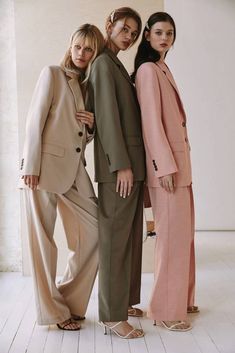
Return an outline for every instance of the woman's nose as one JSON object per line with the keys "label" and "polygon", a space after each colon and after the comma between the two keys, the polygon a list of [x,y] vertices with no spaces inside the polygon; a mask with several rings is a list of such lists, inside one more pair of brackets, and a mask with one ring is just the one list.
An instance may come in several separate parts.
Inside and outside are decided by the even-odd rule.
{"label": "woman's nose", "polygon": [[131,39],[131,32],[128,31],[126,34],[126,38],[129,39]]}
{"label": "woman's nose", "polygon": [[162,33],[162,38],[163,40],[167,40],[167,34],[166,33]]}
{"label": "woman's nose", "polygon": [[83,57],[85,52],[84,49],[80,49],[78,53],[78,56]]}

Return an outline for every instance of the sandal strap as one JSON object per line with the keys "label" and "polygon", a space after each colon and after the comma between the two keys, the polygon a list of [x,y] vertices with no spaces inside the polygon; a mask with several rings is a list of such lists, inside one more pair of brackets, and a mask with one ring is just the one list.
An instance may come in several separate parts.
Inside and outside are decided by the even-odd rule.
{"label": "sandal strap", "polygon": [[72,324],[77,325],[78,328],[80,325],[76,323],[70,318],[71,319],[69,319],[64,322],[57,324],[59,327],[66,330],[66,326],[67,327]]}
{"label": "sandal strap", "polygon": [[[124,335],[124,338],[128,338],[133,332],[136,332],[136,334],[138,330],[139,332],[139,329],[135,329],[131,330],[125,337]],[[139,337],[138,333],[137,336],[135,337]],[[142,335],[143,335],[143,334],[142,333]]]}
{"label": "sandal strap", "polygon": [[110,326],[106,324],[106,326],[107,326],[111,329],[112,329],[118,326],[118,324],[119,326],[121,322],[122,324],[122,321],[120,321],[118,322],[112,326]]}
{"label": "sandal strap", "polygon": [[178,326],[182,325],[184,325],[187,323],[184,321],[180,321],[176,323],[171,325],[172,326],[168,326],[165,321],[161,321],[165,323],[163,324],[170,330],[177,328],[176,329],[178,328],[179,330],[182,329]]}

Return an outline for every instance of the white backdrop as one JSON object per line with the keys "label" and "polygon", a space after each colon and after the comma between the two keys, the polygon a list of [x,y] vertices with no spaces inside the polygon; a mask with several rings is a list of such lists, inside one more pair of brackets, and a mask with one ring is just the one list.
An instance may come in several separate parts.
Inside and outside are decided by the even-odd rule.
{"label": "white backdrop", "polygon": [[[14,0],[15,10],[16,44],[17,93],[18,98],[19,133],[20,152],[23,144],[25,128],[25,120],[32,93],[38,76],[41,70],[44,65],[55,64],[59,63],[67,47],[68,40],[72,31],[73,31],[81,24],[86,22],[95,23],[104,33],[104,25],[105,19],[112,10],[121,6],[130,6],[137,10],[141,14],[144,24],[150,12],[161,11],[163,7],[163,0],[148,0],[145,2],[141,0],[130,0],[123,2],[123,0],[101,0],[97,1],[89,0],[62,0],[58,1],[52,0],[31,1],[27,0]],[[58,217],[55,233],[56,233],[56,240],[59,250],[58,272],[62,273],[67,258],[66,243],[60,217]],[[26,225],[23,217],[21,220],[21,230],[23,254],[23,273],[29,274],[29,258],[27,248]],[[133,71],[133,61],[137,46],[136,44],[127,54],[120,55],[129,71]],[[92,145],[88,145],[86,156],[89,173],[93,179],[93,154]],[[149,255],[146,255],[147,263]]]}
{"label": "white backdrop", "polygon": [[[187,113],[189,134],[192,146],[192,155],[196,212],[196,229],[235,229],[234,207],[235,189],[235,174],[234,151],[235,122],[234,113],[235,91],[233,85],[235,78],[234,64],[235,60],[235,1],[227,0],[165,0],[164,7],[175,19],[177,27],[177,36],[175,47],[168,56],[167,60],[173,72],[181,92]],[[97,23],[102,28],[105,15],[113,8],[123,5],[122,0],[112,1],[103,0],[95,3],[91,0],[76,0],[62,1],[55,5],[55,0],[36,2],[24,0],[15,0],[16,39],[19,123],[20,150],[23,140],[25,118],[34,85],[40,70],[44,64],[53,64],[59,61],[65,49],[69,35],[79,23],[86,21]],[[124,5],[134,6],[143,16],[144,23],[150,13],[161,10],[162,0],[149,0],[145,2],[130,0]],[[66,255],[64,238],[61,233],[61,226],[58,222],[57,227],[58,246],[61,251],[59,263],[59,270],[64,267]],[[27,247],[25,233],[25,224],[21,223],[21,230],[23,245],[23,262],[24,274],[29,272]],[[133,59],[133,52],[131,52],[126,63],[129,70]],[[88,159],[92,159],[92,151],[90,146],[87,154]],[[92,163],[89,163],[89,169],[92,175]]]}
{"label": "white backdrop", "polygon": [[177,36],[174,48],[168,55],[167,60],[181,92],[188,118],[189,135],[192,147],[192,154],[195,200],[196,208],[196,228],[202,230],[226,230],[235,229],[235,87],[235,1],[227,0],[164,0],[165,11],[172,15],[176,23]]}

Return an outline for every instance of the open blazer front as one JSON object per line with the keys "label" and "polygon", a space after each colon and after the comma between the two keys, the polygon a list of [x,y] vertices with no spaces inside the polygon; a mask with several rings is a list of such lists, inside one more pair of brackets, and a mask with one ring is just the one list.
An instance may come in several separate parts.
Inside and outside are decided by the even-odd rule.
{"label": "open blazer front", "polygon": [[145,142],[147,171],[147,182],[148,186],[153,187],[160,186],[158,178],[175,172],[175,182],[176,186],[186,186],[191,184],[192,180],[190,154],[190,147],[187,135],[186,124],[186,117],[181,99],[176,84],[172,75],[167,66],[157,63],[148,62],[141,65],[137,71],[136,80],[136,87],[141,109],[143,137]]}
{"label": "open blazer front", "polygon": [[97,130],[94,143],[95,167],[95,179],[99,182],[116,182],[116,175],[115,171],[122,169],[131,168],[133,172],[135,181],[140,181],[145,179],[145,158],[141,127],[141,120],[139,107],[134,87],[126,70],[122,64],[112,51],[106,48],[104,52],[95,60],[92,66],[90,77],[90,93],[92,109],[95,115]]}
{"label": "open blazer front", "polygon": [[[39,183],[38,188],[57,193],[64,193],[70,189],[78,173],[79,173],[79,183],[81,187],[83,182],[87,181],[86,171],[85,168],[78,168],[81,161],[84,165],[84,152],[87,141],[92,137],[87,132],[84,124],[77,121],[75,113],[79,110],[84,110],[84,102],[77,76],[71,73],[65,72],[58,66],[50,66],[44,68],[41,73],[34,91],[27,119],[26,128],[26,136],[21,164],[21,175],[35,175],[39,176]],[[93,191],[91,187],[85,187],[89,190],[93,196]],[[26,187],[22,180],[19,187]]]}

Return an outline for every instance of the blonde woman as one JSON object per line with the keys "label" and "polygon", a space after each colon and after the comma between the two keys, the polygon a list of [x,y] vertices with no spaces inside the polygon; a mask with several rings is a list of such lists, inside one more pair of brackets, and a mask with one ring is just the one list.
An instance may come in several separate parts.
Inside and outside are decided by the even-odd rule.
{"label": "blonde woman", "polygon": [[[84,155],[86,144],[93,138],[94,115],[84,109],[84,100],[86,96],[86,86],[90,70],[90,65],[103,48],[104,43],[102,35],[96,26],[84,24],[72,35],[69,47],[60,66],[49,66],[44,68],[41,73],[34,92],[27,119],[26,135],[21,166],[21,185],[24,199],[26,220],[28,232],[33,274],[38,324],[42,325],[55,324],[62,330],[80,330],[80,325],[77,320],[84,318],[97,270],[98,261],[97,248],[98,237],[97,222],[97,204],[93,188],[89,177],[86,171]],[[53,238],[57,211],[59,210],[63,224],[70,255],[65,273],[58,286],[55,282],[56,278],[57,248]]]}

